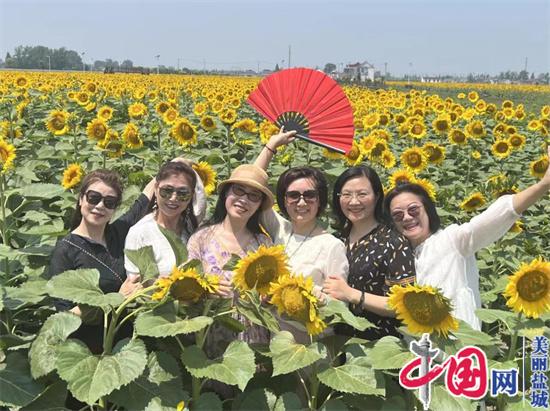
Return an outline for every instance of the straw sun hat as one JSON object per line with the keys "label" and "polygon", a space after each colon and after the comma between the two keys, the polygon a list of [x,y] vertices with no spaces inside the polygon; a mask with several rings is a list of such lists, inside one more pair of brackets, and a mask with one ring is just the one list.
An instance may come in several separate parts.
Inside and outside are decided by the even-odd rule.
{"label": "straw sun hat", "polygon": [[244,164],[246,165],[241,165],[234,169],[229,179],[225,180],[218,184],[218,193],[221,193],[223,189],[227,184],[236,183],[244,185],[261,191],[265,196],[260,207],[264,210],[271,208],[274,203],[274,197],[268,186],[268,176],[266,172],[258,166],[251,164]]}

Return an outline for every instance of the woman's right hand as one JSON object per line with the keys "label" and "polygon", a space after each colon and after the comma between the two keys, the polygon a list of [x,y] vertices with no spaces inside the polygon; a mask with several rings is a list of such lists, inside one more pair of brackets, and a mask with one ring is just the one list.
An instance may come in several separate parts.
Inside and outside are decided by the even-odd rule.
{"label": "woman's right hand", "polygon": [[215,294],[216,295],[222,298],[227,298],[232,297],[233,293],[233,287],[231,281],[228,280],[224,278],[219,278],[218,288]]}
{"label": "woman's right hand", "polygon": [[268,145],[271,149],[276,150],[278,147],[289,144],[296,139],[296,131],[291,131],[285,132],[282,126],[279,133],[274,135],[270,137]]}
{"label": "woman's right hand", "polygon": [[126,298],[142,289],[143,287],[139,281],[141,277],[138,275],[129,275],[126,279],[121,286],[118,292]]}

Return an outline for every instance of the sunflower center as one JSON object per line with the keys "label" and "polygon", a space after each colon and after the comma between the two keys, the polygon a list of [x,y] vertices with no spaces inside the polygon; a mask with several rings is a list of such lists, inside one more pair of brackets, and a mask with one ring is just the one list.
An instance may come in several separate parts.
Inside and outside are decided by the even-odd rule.
{"label": "sunflower center", "polygon": [[418,135],[422,134],[423,128],[421,125],[417,124],[416,124],[412,127],[412,133]]}
{"label": "sunflower center", "polygon": [[193,138],[193,130],[192,128],[189,124],[183,123],[180,126],[180,134],[184,140],[189,140]]}
{"label": "sunflower center", "polygon": [[308,304],[307,300],[303,296],[299,287],[287,287],[282,290],[281,297],[282,304],[286,312],[292,317],[299,320],[305,321],[309,320],[309,313]]}
{"label": "sunflower center", "polygon": [[465,136],[462,132],[458,131],[456,131],[453,135],[453,139],[457,142],[461,142],[465,141]]}
{"label": "sunflower center", "polygon": [[530,302],[536,302],[548,294],[550,286],[547,276],[543,272],[534,270],[535,271],[530,271],[523,275],[518,281],[517,288],[519,296],[523,299]]}
{"label": "sunflower center", "polygon": [[403,302],[410,316],[417,322],[423,325],[430,326],[436,326],[442,322],[449,313],[449,308],[442,296],[423,292],[419,293],[413,292],[407,292],[404,296]]}
{"label": "sunflower center", "polygon": [[417,153],[410,153],[407,159],[408,164],[413,167],[417,167],[421,165],[422,161],[422,156]]}
{"label": "sunflower center", "polygon": [[496,146],[496,151],[499,153],[506,153],[508,150],[508,144],[505,142],[499,142]]}
{"label": "sunflower center", "polygon": [[251,288],[255,287],[260,288],[269,284],[270,282],[275,280],[277,271],[277,263],[274,258],[268,256],[264,256],[258,258],[250,264],[245,273],[245,280],[248,287]]}
{"label": "sunflower center", "polygon": [[186,302],[192,301],[195,302],[202,297],[205,293],[204,289],[198,282],[195,278],[186,277],[175,282],[174,283],[171,288],[171,294],[177,299],[181,301]]}
{"label": "sunflower center", "polygon": [[65,127],[65,123],[63,118],[57,116],[53,118],[51,123],[53,128],[57,130],[60,130],[64,128]]}

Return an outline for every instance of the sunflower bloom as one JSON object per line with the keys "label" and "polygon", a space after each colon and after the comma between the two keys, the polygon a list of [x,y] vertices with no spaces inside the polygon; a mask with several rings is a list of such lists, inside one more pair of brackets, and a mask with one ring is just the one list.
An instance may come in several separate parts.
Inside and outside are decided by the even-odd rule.
{"label": "sunflower bloom", "polygon": [[387,169],[393,168],[396,164],[396,158],[394,154],[390,151],[384,151],[384,152],[380,158],[381,164]]}
{"label": "sunflower bloom", "polygon": [[438,133],[440,134],[444,134],[448,132],[449,131],[451,127],[451,123],[450,118],[448,115],[440,115],[440,116],[433,120],[432,125],[433,129]]}
{"label": "sunflower bloom", "polygon": [[253,120],[249,118],[246,118],[237,122],[236,122],[232,125],[232,129],[238,129],[251,133],[255,133],[259,130],[256,124]]}
{"label": "sunflower bloom", "polygon": [[510,144],[508,139],[504,139],[502,140],[498,140],[494,143],[493,144],[491,150],[493,154],[496,158],[503,159],[508,157],[511,153],[512,146]]}
{"label": "sunflower bloom", "polygon": [[361,163],[363,159],[363,155],[359,146],[356,141],[353,141],[351,149],[344,155],[345,162],[349,165],[351,166],[355,166]]}
{"label": "sunflower bloom", "polygon": [[237,288],[244,291],[253,289],[257,290],[259,294],[265,295],[269,292],[270,284],[282,276],[286,276],[290,275],[286,256],[283,245],[279,245],[268,247],[262,245],[255,251],[249,253],[237,263],[234,272],[233,281]]}
{"label": "sunflower bloom", "polygon": [[224,123],[229,124],[233,124],[237,118],[237,114],[235,110],[233,109],[226,109],[220,114],[220,118]]}
{"label": "sunflower bloom", "polygon": [[421,148],[415,146],[404,151],[401,155],[401,164],[411,171],[417,173],[421,171],[426,167],[428,162],[427,157],[424,152]]}
{"label": "sunflower bloom", "polygon": [[180,145],[185,146],[197,143],[197,132],[194,126],[190,123],[188,119],[184,118],[179,118],[173,126],[170,132],[171,137],[175,139]]}
{"label": "sunflower bloom", "polygon": [[83,169],[79,164],[73,163],[68,166],[63,173],[62,185],[65,189],[69,189],[77,185],[81,180],[83,173]]}
{"label": "sunflower bloom", "polygon": [[109,121],[112,118],[114,110],[111,107],[107,106],[102,106],[102,107],[98,109],[97,117],[105,121]]}
{"label": "sunflower bloom", "polygon": [[513,149],[514,149],[518,150],[523,148],[526,142],[526,137],[520,134],[514,133],[509,138],[509,142]]}
{"label": "sunflower bloom", "polygon": [[156,112],[161,116],[171,107],[169,103],[165,101],[160,101],[162,102],[157,103],[155,107]]}
{"label": "sunflower bloom", "polygon": [[140,119],[144,117],[147,113],[147,107],[142,103],[132,103],[128,108],[128,114],[131,118],[136,119]]}
{"label": "sunflower bloom", "polygon": [[416,178],[413,173],[405,169],[401,169],[396,171],[389,177],[389,180],[392,188],[400,184],[405,183],[416,183]]}
{"label": "sunflower bloom", "polygon": [[486,134],[484,126],[482,122],[478,120],[475,120],[475,121],[468,123],[465,128],[466,132],[467,135],[472,138],[476,138],[477,139],[482,137]]}
{"label": "sunflower bloom", "polygon": [[436,191],[434,186],[429,180],[425,179],[416,179],[415,183],[421,186],[428,194],[431,199],[435,202],[436,200]]}
{"label": "sunflower bloom", "polygon": [[168,125],[172,125],[177,121],[179,117],[179,113],[175,108],[171,107],[166,110],[162,116],[163,121]]}
{"label": "sunflower bloom", "polygon": [[408,133],[410,137],[418,139],[422,139],[426,134],[427,130],[425,124],[422,122],[415,122],[410,125],[408,129]]}
{"label": "sunflower bloom", "polygon": [[445,158],[445,149],[444,147],[434,143],[426,143],[422,148],[428,159],[429,163],[438,165],[442,163]]}
{"label": "sunflower bloom", "polygon": [[545,156],[541,156],[540,158],[530,163],[530,171],[531,175],[538,178],[542,178],[544,176],[549,165],[548,158]]}
{"label": "sunflower bloom", "polygon": [[507,301],[507,305],[515,311],[524,313],[527,317],[538,318],[542,315],[550,310],[550,262],[543,261],[541,257],[528,264],[523,263],[515,274],[509,277],[509,281],[503,294]]}
{"label": "sunflower bloom", "polygon": [[447,336],[449,331],[458,329],[458,321],[451,315],[452,309],[449,299],[442,295],[440,291],[430,286],[423,286],[408,284],[407,286],[395,285],[390,288],[388,303],[389,307],[395,310],[397,318],[401,320],[412,333],[431,333],[436,332],[440,335]]}
{"label": "sunflower bloom", "polygon": [[212,131],[216,129],[217,127],[213,117],[212,117],[208,115],[204,115],[201,119],[200,124],[202,128],[206,131]]}
{"label": "sunflower bloom", "polygon": [[0,138],[0,165],[1,167],[0,172],[5,173],[13,167],[13,163],[16,157],[16,150],[14,145],[8,143]]}
{"label": "sunflower bloom", "polygon": [[87,125],[86,131],[89,138],[99,141],[105,139],[108,129],[106,122],[101,119],[97,118],[90,121]]}
{"label": "sunflower bloom", "polygon": [[172,280],[168,277],[161,277],[156,280],[155,285],[157,285],[158,289],[159,290],[152,294],[151,299],[154,300],[162,300],[168,292],[172,284]]}
{"label": "sunflower bloom", "polygon": [[268,120],[264,120],[260,125],[259,127],[261,143],[266,144],[273,135],[277,134],[279,130],[277,126],[269,121]]}
{"label": "sunflower bloom", "polygon": [[194,111],[193,111],[196,116],[199,117],[203,116],[206,112],[208,108],[208,104],[204,102],[200,102],[200,103],[195,104],[194,109]]}
{"label": "sunflower bloom", "polygon": [[458,129],[452,129],[448,134],[449,141],[453,144],[459,145],[463,145],[467,143],[467,137],[465,133],[462,130]]}
{"label": "sunflower bloom", "polygon": [[47,129],[53,134],[57,136],[66,134],[69,130],[69,126],[68,121],[69,117],[69,113],[65,111],[55,110],[50,112],[46,125]]}
{"label": "sunflower bloom", "polygon": [[127,147],[131,149],[141,148],[143,146],[143,142],[139,134],[138,127],[132,123],[127,123],[122,134],[122,137],[125,142]]}
{"label": "sunflower bloom", "polygon": [[331,150],[326,148],[323,148],[322,153],[324,157],[330,160],[339,160],[343,158],[343,155],[340,153],[336,151]]}
{"label": "sunflower bloom", "polygon": [[192,166],[195,171],[199,176],[204,186],[205,191],[207,195],[212,194],[215,190],[216,186],[217,174],[216,172],[209,163],[201,161],[202,162],[197,163]]}
{"label": "sunflower bloom", "polygon": [[485,198],[481,192],[475,192],[468,197],[460,204],[460,208],[466,211],[473,211],[485,205],[486,201]]}
{"label": "sunflower bloom", "polygon": [[201,275],[196,269],[192,268],[184,270],[174,267],[170,276],[170,279],[172,283],[170,287],[170,294],[176,299],[182,302],[187,303],[191,302],[195,303],[200,299],[207,296],[208,294],[215,293],[218,288],[219,278],[215,275]]}
{"label": "sunflower bloom", "polygon": [[272,284],[269,292],[272,296],[270,302],[276,306],[279,314],[285,314],[292,319],[298,321],[304,325],[310,335],[316,335],[322,332],[326,327],[326,325],[319,316],[318,309],[319,300],[313,295],[313,280],[310,276],[306,279],[302,276],[293,276],[287,275],[280,278]]}

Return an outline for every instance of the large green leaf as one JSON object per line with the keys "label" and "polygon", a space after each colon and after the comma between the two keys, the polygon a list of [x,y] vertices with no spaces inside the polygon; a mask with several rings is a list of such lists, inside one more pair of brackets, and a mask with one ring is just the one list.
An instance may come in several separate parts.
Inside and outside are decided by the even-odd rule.
{"label": "large green leaf", "polygon": [[492,323],[496,321],[502,321],[507,326],[509,330],[512,330],[514,326],[518,324],[518,316],[512,312],[508,311],[493,309],[477,309],[476,314],[480,320],[486,323]]}
{"label": "large green leaf", "polygon": [[33,184],[27,185],[21,188],[21,195],[27,198],[47,199],[51,199],[57,196],[62,196],[65,190],[62,186],[58,184],[53,184],[37,183]]}
{"label": "large green leaf", "polygon": [[125,340],[116,346],[113,355],[94,356],[82,342],[74,340],[68,340],[59,347],[56,365],[60,377],[68,383],[69,389],[76,399],[93,405],[98,399],[127,384],[138,378],[145,368],[147,361],[146,349],[142,341],[136,339],[128,342]]}
{"label": "large green leaf", "polygon": [[193,411],[222,411],[223,407],[222,402],[216,394],[212,393],[206,393],[201,395],[196,403],[192,407]]}
{"label": "large green leaf", "polygon": [[262,305],[259,295],[256,291],[245,291],[243,298],[238,299],[236,306],[238,311],[249,320],[253,323],[264,327],[273,333],[279,332],[280,330],[279,322],[267,306]]}
{"label": "large green leaf", "polygon": [[119,293],[114,293],[104,294],[99,287],[99,272],[95,269],[79,269],[77,270],[69,270],[55,276],[47,283],[46,290],[53,297],[71,301],[78,304],[85,304],[91,306],[101,307],[105,310],[118,306],[124,301],[124,297]]}
{"label": "large green leaf", "polygon": [[26,357],[20,353],[9,353],[6,358],[6,362],[3,367],[0,367],[0,405],[20,407],[27,405],[42,392],[43,388],[42,384],[34,380],[30,374],[29,364]]}
{"label": "large green leaf", "polygon": [[58,381],[48,386],[38,397],[37,397],[30,403],[21,409],[21,411],[60,411],[65,409],[65,403],[67,395],[67,384],[63,381]]}
{"label": "large green leaf", "polygon": [[396,337],[392,336],[385,336],[376,342],[373,348],[368,351],[367,356],[368,361],[372,364],[373,369],[378,369],[382,370],[387,369],[399,369],[405,365],[409,361],[416,357],[407,348],[403,347],[402,341]]}
{"label": "large green leaf", "polygon": [[374,327],[374,325],[365,318],[356,316],[350,311],[346,304],[338,300],[330,300],[327,305],[321,307],[320,312],[322,318],[331,317],[333,318],[327,324],[332,325],[338,323],[345,323],[361,331],[363,331],[368,328]]}
{"label": "large green leaf", "polygon": [[138,269],[141,276],[142,281],[144,281],[157,278],[159,275],[158,267],[155,258],[153,248],[152,246],[146,246],[137,250],[133,250],[125,249],[124,253],[128,258]]}
{"label": "large green leaf", "polygon": [[353,393],[371,395],[384,395],[385,391],[383,378],[373,370],[363,358],[361,359],[353,359],[341,366],[337,367],[328,367],[324,370],[318,373],[318,378],[322,383],[335,390],[346,393]]}
{"label": "large green leaf", "polygon": [[480,331],[475,330],[471,328],[468,324],[463,321],[459,321],[459,329],[451,332],[458,340],[462,346],[468,345],[487,346],[493,346],[496,344],[497,340],[489,335]]}
{"label": "large green leaf", "polygon": [[[122,407],[132,410],[139,410],[144,409],[153,402],[159,407],[174,409],[181,400],[188,404],[189,395],[182,387],[181,373],[177,362],[174,358],[167,354],[162,352],[154,352],[149,355],[146,372],[136,380],[109,395],[109,400]],[[153,401],[156,397],[159,401]]]}
{"label": "large green leaf", "polygon": [[200,316],[188,319],[184,319],[177,316],[176,302],[168,302],[158,307],[151,311],[143,313],[138,315],[135,324],[135,330],[138,335],[154,337],[161,337],[174,336],[180,334],[187,334],[199,331],[211,324],[213,321],[212,317]]}
{"label": "large green leaf", "polygon": [[36,339],[32,344],[29,354],[32,377],[36,379],[49,373],[55,369],[55,364],[57,357],[56,348],[65,341],[70,334],[78,329],[81,324],[81,319],[77,315],[66,312],[57,313],[49,317],[45,322]]}
{"label": "large green leaf", "polygon": [[296,343],[292,334],[287,331],[283,331],[276,334],[272,339],[270,344],[270,348],[273,364],[273,376],[290,373],[310,365],[320,359],[326,358],[327,354],[327,350],[323,344],[317,342],[308,346]]}
{"label": "large green leaf", "polygon": [[161,232],[165,237],[169,243],[174,253],[176,260],[176,266],[179,266],[187,260],[188,255],[186,246],[176,234],[170,230],[164,228],[159,225],[158,227]]}
{"label": "large green leaf", "polygon": [[243,391],[249,380],[253,377],[255,370],[254,353],[246,343],[241,341],[233,341],[228,346],[221,360],[209,360],[201,349],[197,346],[191,346],[186,348],[182,355],[182,361],[191,375],[198,378],[208,378],[220,381],[230,385],[236,385]]}
{"label": "large green leaf", "polygon": [[18,287],[3,287],[0,292],[1,300],[0,305],[5,309],[13,311],[18,310],[24,307],[38,304],[40,302],[45,298],[46,294],[45,287],[46,281],[42,280],[37,280],[35,281],[29,281],[24,283]]}

